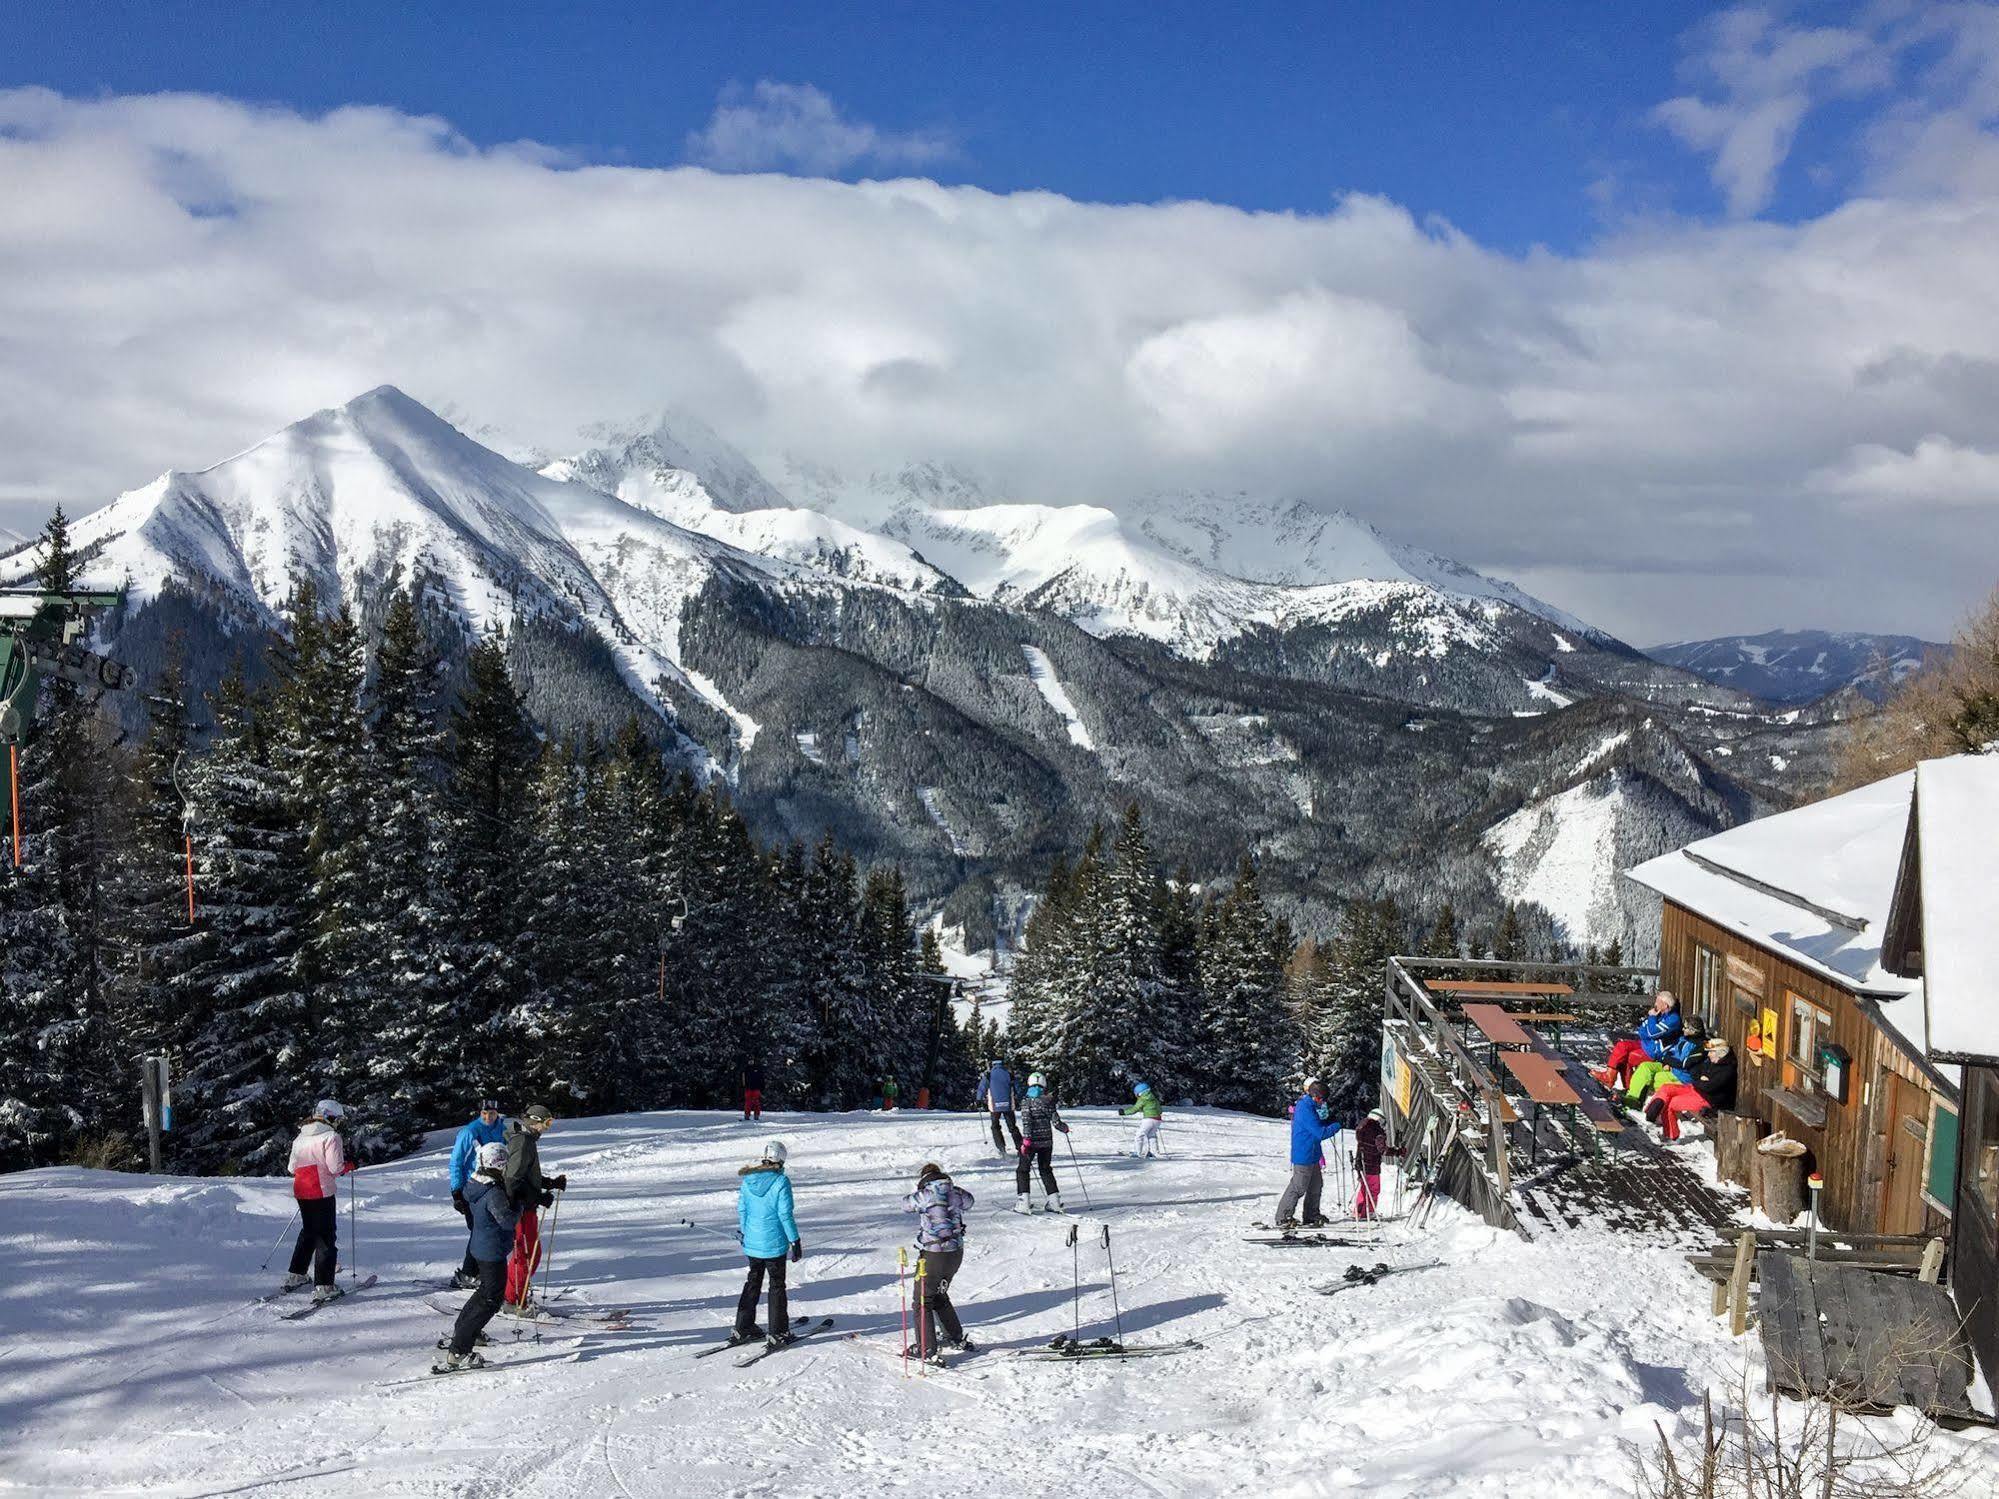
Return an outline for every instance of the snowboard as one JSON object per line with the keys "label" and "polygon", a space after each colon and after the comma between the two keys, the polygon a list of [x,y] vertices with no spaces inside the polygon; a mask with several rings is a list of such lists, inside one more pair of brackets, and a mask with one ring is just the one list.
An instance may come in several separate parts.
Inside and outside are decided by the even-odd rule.
{"label": "snowboard", "polygon": [[291,1321],[300,1320],[311,1315],[325,1307],[376,1285],[378,1276],[371,1274],[345,1290],[341,1296],[327,1301],[314,1301],[296,1310],[283,1314],[281,1320]]}
{"label": "snowboard", "polygon": [[768,1344],[735,1361],[735,1368],[746,1368],[774,1353],[785,1351],[808,1338],[830,1329],[833,1324],[833,1318],[828,1317],[796,1331],[788,1342],[774,1347]]}

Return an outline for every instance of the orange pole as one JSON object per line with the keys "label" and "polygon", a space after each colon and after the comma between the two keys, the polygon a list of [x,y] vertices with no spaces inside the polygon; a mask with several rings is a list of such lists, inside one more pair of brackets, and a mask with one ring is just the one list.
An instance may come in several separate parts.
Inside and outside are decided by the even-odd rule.
{"label": "orange pole", "polygon": [[19,868],[23,861],[20,806],[18,744],[9,744],[12,841],[14,866]]}
{"label": "orange pole", "polygon": [[188,920],[191,927],[195,924],[195,897],[194,870],[192,854],[191,833],[184,830],[184,842]]}

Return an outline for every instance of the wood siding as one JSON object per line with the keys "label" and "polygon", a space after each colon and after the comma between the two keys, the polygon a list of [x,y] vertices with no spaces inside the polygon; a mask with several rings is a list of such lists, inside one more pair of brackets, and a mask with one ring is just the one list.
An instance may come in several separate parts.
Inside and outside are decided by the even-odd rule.
{"label": "wood siding", "polygon": [[[1740,1080],[1737,1107],[1809,1146],[1812,1165],[1826,1180],[1819,1207],[1824,1223],[1856,1232],[1884,1232],[1883,1219],[1896,1215],[1884,1202],[1893,1140],[1895,1077],[1925,1095],[1936,1088],[1926,1072],[1870,1017],[1854,995],[1820,976],[1667,900],[1663,910],[1659,983],[1680,997],[1684,1014],[1697,1013],[1696,958],[1698,946],[1722,955],[1715,1019],[1735,1052]],[[1824,1125],[1809,1124],[1780,1103],[1794,1030],[1793,995],[1832,1017],[1829,1032],[1820,1035],[1843,1047],[1850,1057],[1846,1103],[1823,1097]],[[1747,1045],[1750,1028],[1766,1009],[1776,1012],[1779,1032],[1758,1061]],[[1948,1218],[1925,1203],[1920,1210],[1922,1231],[1944,1231]],[[1754,1013],[1745,1012],[1737,999],[1738,987],[1755,998]]]}

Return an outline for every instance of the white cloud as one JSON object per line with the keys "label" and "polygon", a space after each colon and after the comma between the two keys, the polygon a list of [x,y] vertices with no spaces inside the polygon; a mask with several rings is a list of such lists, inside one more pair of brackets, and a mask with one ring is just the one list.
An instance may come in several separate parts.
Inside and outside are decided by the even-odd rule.
{"label": "white cloud", "polygon": [[1857,447],[1916,455],[1925,439],[1999,453],[1999,187],[1943,176],[1926,192],[1854,201],[1809,224],[1656,225],[1578,256],[1507,257],[1377,198],[1349,197],[1324,214],[1256,214],[1204,203],[1112,206],[903,180],[868,183],[578,165],[529,147],[478,150],[441,122],[363,108],[314,117],[185,95],[71,100],[29,89],[0,101],[0,524],[30,529],[51,500],[91,506],[172,466],[207,465],[303,415],[386,381],[544,451],[565,451],[585,426],[675,404],[698,412],[783,478],[790,454],[857,476],[925,459],[960,465],[1012,497],[1116,503],[1159,485],[1273,491],[1357,510],[1400,537],[1534,582],[1609,627],[1646,639],[1784,622],[1946,628],[1999,573],[1986,509],[1917,493],[1890,514],[1833,487]]}
{"label": "white cloud", "polygon": [[1922,438],[1908,453],[1882,444],[1858,444],[1836,464],[1813,476],[1812,483],[1825,491],[1866,503],[1901,507],[1934,505],[1971,506],[1999,510],[1999,452],[1982,450],[1933,435]]}
{"label": "white cloud", "polygon": [[958,149],[950,136],[938,131],[895,133],[843,116],[831,99],[817,87],[763,80],[746,92],[737,85],[725,90],[705,128],[688,138],[689,159],[720,171],[796,171],[811,175],[831,175],[860,164],[878,167],[921,166],[952,158]]}

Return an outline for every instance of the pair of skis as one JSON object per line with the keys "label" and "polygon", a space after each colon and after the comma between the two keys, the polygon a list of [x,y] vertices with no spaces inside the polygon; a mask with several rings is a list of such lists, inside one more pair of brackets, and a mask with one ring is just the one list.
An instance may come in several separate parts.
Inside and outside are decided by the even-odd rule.
{"label": "pair of skis", "polygon": [[[281,1320],[290,1321],[301,1320],[312,1315],[330,1304],[374,1286],[378,1279],[377,1275],[371,1274],[332,1297],[312,1300],[306,1305],[282,1315]],[[280,1292],[261,1299],[259,1305],[263,1301],[274,1300],[288,1292]]]}
{"label": "pair of skis", "polygon": [[1201,1343],[1192,1339],[1166,1344],[1128,1344],[1110,1337],[1102,1337],[1085,1342],[1073,1336],[1061,1335],[1044,1348],[1020,1351],[1013,1356],[1020,1360],[1074,1363],[1096,1361],[1119,1361],[1140,1358],[1175,1355],[1203,1347]]}
{"label": "pair of skis", "polygon": [[1312,1288],[1318,1294],[1329,1296],[1359,1287],[1373,1285],[1392,1275],[1440,1267],[1442,1261],[1434,1261],[1402,1266],[1391,1266],[1385,1263],[1378,1263],[1372,1266],[1350,1265],[1339,1283],[1329,1286]]}
{"label": "pair of skis", "polygon": [[777,1343],[767,1339],[760,1344],[750,1340],[738,1340],[733,1338],[697,1351],[693,1357],[700,1359],[739,1349],[751,1349],[746,1355],[733,1361],[736,1368],[749,1367],[764,1358],[789,1348],[806,1339],[827,1332],[833,1325],[834,1319],[829,1316],[795,1329],[786,1340]]}

